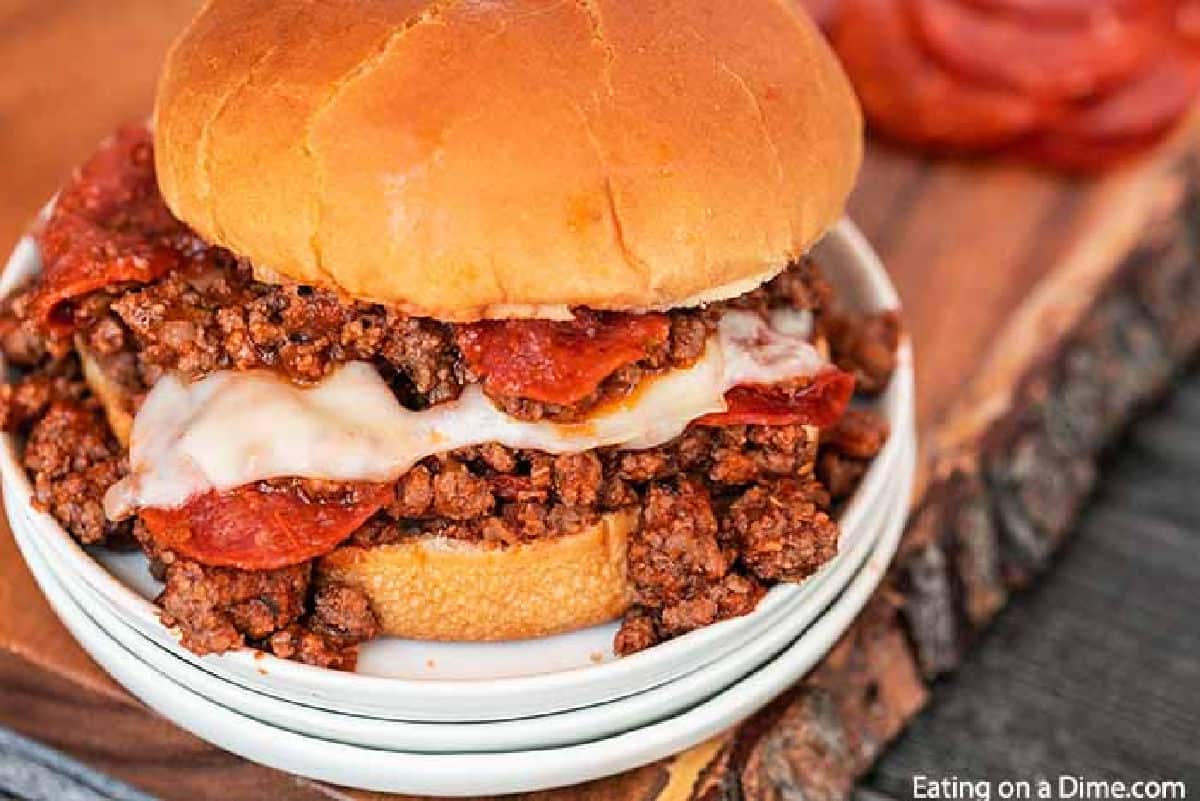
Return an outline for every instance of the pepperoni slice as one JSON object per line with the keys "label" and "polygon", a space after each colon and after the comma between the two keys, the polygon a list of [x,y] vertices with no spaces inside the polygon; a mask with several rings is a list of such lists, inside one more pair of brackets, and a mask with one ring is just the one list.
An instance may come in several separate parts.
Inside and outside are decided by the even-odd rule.
{"label": "pepperoni slice", "polygon": [[566,405],[576,403],[591,394],[605,378],[621,367],[639,361],[668,340],[670,329],[668,318],[660,314],[633,315],[579,310],[571,322],[536,320],[485,321],[456,327],[457,343],[469,368],[482,379],[485,390],[493,396],[519,397],[547,403]]}
{"label": "pepperoni slice", "polygon": [[897,0],[843,0],[830,36],[875,128],[884,135],[919,146],[943,148],[961,152],[994,149],[1033,132],[1049,118],[1054,109],[1028,95],[1002,87],[990,87],[957,78],[925,55],[915,38],[902,3]]}
{"label": "pepperoni slice", "polygon": [[1143,11],[1158,0],[963,0],[968,4],[987,11],[1009,14],[1041,22],[1083,22],[1098,15],[1113,14],[1131,14]]}
{"label": "pepperoni slice", "polygon": [[1021,17],[984,12],[954,0],[908,0],[915,29],[928,52],[950,70],[976,81],[1004,87],[1047,100],[1087,97],[1121,82],[1149,61],[1156,44],[1161,41],[1158,17],[1149,13],[1126,18],[1112,14],[1092,14],[1078,21],[1062,24],[1049,24]]}
{"label": "pepperoni slice", "polygon": [[54,210],[37,236],[44,260],[42,279],[29,305],[34,319],[49,329],[69,329],[73,323],[72,302],[92,292],[117,283],[143,283],[154,280],[179,264],[183,257],[173,243],[185,230],[168,210],[159,193],[154,170],[151,135],[144,127],[127,127],[106,144],[80,169],[57,199]]}
{"label": "pepperoni slice", "polygon": [[393,489],[391,485],[359,485],[354,502],[312,502],[291,491],[266,492],[251,484],[224,493],[210,492],[193,498],[178,509],[143,509],[138,514],[156,543],[181,555],[207,565],[232,567],[250,570],[267,570],[298,564],[327,553],[350,535],[390,499]]}
{"label": "pepperoni slice", "polygon": [[1200,0],[1178,0],[1172,16],[1172,21],[1179,43],[1194,54],[1200,54]]}
{"label": "pepperoni slice", "polygon": [[1034,138],[1015,147],[1013,153],[1025,160],[1062,172],[1083,174],[1100,172],[1141,156],[1159,142],[1161,137],[1138,137],[1107,141],[1069,138],[1060,134],[1046,134]]}
{"label": "pepperoni slice", "polygon": [[1130,159],[1152,147],[1170,133],[1191,108],[1200,89],[1200,58],[1177,46],[1142,73],[1119,89],[1079,108],[1053,129],[1019,145],[1016,151],[1025,157],[1058,169],[1080,172],[1096,171]]}
{"label": "pepperoni slice", "polygon": [[1057,127],[1064,134],[1099,140],[1151,136],[1162,133],[1169,129],[1190,110],[1200,85],[1200,56],[1187,53],[1176,47],[1119,89],[1081,108]]}
{"label": "pepperoni slice", "polygon": [[743,385],[735,387],[725,394],[728,411],[706,415],[695,422],[699,425],[716,426],[743,425],[792,425],[803,424],[826,428],[840,420],[849,402],[855,383],[852,375],[836,368],[829,368],[818,373],[809,384],[799,388],[792,388],[776,385]]}
{"label": "pepperoni slice", "polygon": [[81,218],[63,215],[45,229],[41,237],[42,242],[58,241],[62,250],[61,257],[46,263],[43,279],[30,302],[31,316],[40,325],[50,330],[69,331],[74,325],[73,302],[95,291],[119,283],[146,283],[154,280],[180,264],[180,254],[173,249],[154,244],[137,234],[127,235],[115,234]]}

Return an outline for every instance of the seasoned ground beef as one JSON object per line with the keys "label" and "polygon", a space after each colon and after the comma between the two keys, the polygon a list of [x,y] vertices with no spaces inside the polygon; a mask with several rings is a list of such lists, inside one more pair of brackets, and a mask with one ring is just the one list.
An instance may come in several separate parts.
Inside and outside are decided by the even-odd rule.
{"label": "seasoned ground beef", "polygon": [[177,559],[166,564],[164,588],[157,601],[163,611],[163,624],[179,627],[185,647],[198,653],[223,652],[243,645],[247,639],[262,640],[299,619],[304,612],[311,570],[308,564],[268,571],[250,571],[205,566],[189,560]]}
{"label": "seasoned ground beef", "polygon": [[[110,313],[92,322],[84,331],[87,342],[93,344],[98,337],[109,343],[108,353],[125,344],[135,355],[140,388],[152,386],[165,371],[175,370],[193,378],[221,369],[275,368],[297,382],[319,382],[334,366],[352,360],[376,361],[407,404],[418,408],[455,398],[461,390],[462,380],[449,326],[428,319],[408,317],[369,303],[342,302],[333,294],[301,285],[278,286],[255,281],[248,267],[215,247],[180,270],[173,271],[151,284],[127,289],[111,301]],[[115,334],[114,327],[128,331],[124,339]]]}
{"label": "seasoned ground beef", "polygon": [[814,480],[782,479],[769,484],[752,487],[731,504],[724,518],[726,540],[736,549],[743,564],[754,576],[767,581],[799,581],[809,576],[837,553],[838,526],[827,514],[829,499],[827,491]]}
{"label": "seasoned ground beef", "polygon": [[426,458],[397,481],[394,499],[373,522],[353,535],[354,544],[368,546],[396,542],[422,534],[501,544],[508,544],[573,533],[595,523],[602,513],[640,505],[649,485],[690,475],[724,495],[754,483],[784,477],[811,477],[817,443],[803,426],[732,426],[721,428],[694,428],[665,446],[639,451],[604,450],[553,456],[538,452],[507,449],[494,443]]}
{"label": "seasoned ground beef", "polygon": [[817,463],[817,477],[835,501],[847,499],[852,495],[874,458],[885,444],[890,432],[887,421],[876,413],[863,410],[849,409],[837,425],[823,432],[820,453]]}
{"label": "seasoned ground beef", "polygon": [[821,439],[822,447],[847,457],[863,461],[868,461],[876,456],[886,442],[889,435],[889,426],[886,420],[875,412],[861,409],[848,409],[838,423],[823,432]]}
{"label": "seasoned ground beef", "polygon": [[827,315],[823,322],[824,329],[829,339],[833,360],[839,367],[855,376],[857,392],[866,395],[877,395],[883,391],[896,367],[896,356],[900,334],[899,314],[889,310],[878,313],[859,315],[841,313]]}
{"label": "seasoned ground beef", "polygon": [[824,278],[816,261],[810,258],[804,258],[790,265],[771,281],[741,296],[725,301],[717,306],[765,311],[779,307],[800,310],[809,310],[819,313],[836,309],[836,299],[832,285]]}
{"label": "seasoned ground beef", "polygon": [[78,374],[78,370],[73,366],[63,368],[59,375],[48,370],[29,374],[12,383],[0,385],[0,429],[21,432],[40,420],[53,402],[84,402],[90,392]]}
{"label": "seasoned ground beef", "polygon": [[658,632],[661,638],[671,638],[719,621],[747,614],[753,610],[767,589],[752,576],[730,571],[718,581],[704,587],[695,595],[663,608],[659,614]]}
{"label": "seasoned ground beef", "polygon": [[324,667],[352,670],[356,656],[355,646],[378,635],[379,626],[366,596],[359,589],[333,584],[312,590],[310,564],[265,571],[249,571],[207,566],[159,552],[157,556],[163,567],[164,590],[157,599],[165,625],[178,627],[184,646],[197,653],[220,653],[249,644],[261,644],[277,655]]}
{"label": "seasoned ground beef", "polygon": [[[276,369],[298,382],[318,382],[336,366],[350,360],[370,360],[378,366],[405,405],[418,409],[456,398],[471,376],[455,347],[455,325],[403,315],[379,305],[341,300],[335,294],[306,286],[265,284],[254,280],[250,268],[219,248],[198,249],[184,267],[145,285],[96,296],[93,310],[76,315],[86,321],[80,334],[91,351],[109,358],[115,378],[131,395],[140,396],[166,371],[177,371],[194,378],[222,369]],[[501,409],[520,419],[575,420],[597,406],[626,396],[647,376],[690,364],[700,357],[723,307],[766,309],[782,305],[820,312],[831,293],[813,263],[805,260],[747,296],[699,310],[675,310],[669,313],[670,333],[667,342],[640,361],[617,369],[586,397],[568,406],[503,395],[490,395]]]}
{"label": "seasoned ground beef", "polygon": [[328,585],[317,589],[311,601],[312,614],[304,622],[291,625],[271,635],[266,644],[276,656],[297,660],[321,667],[344,670],[353,670],[357,656],[356,646],[379,635],[380,628],[368,598],[360,589],[343,585]]}
{"label": "seasoned ground beef", "polygon": [[299,624],[294,624],[273,634],[262,647],[281,658],[294,660],[319,667],[337,670],[353,670],[357,662],[357,652],[355,648],[342,646],[312,629]]}
{"label": "seasoned ground beef", "polygon": [[312,614],[308,622],[308,628],[334,642],[350,645],[374,638],[379,634],[379,624],[370,606],[369,599],[359,588],[344,585],[331,584],[320,587],[314,595]]}
{"label": "seasoned ground beef", "polygon": [[568,506],[580,506],[589,507],[596,506],[600,498],[600,492],[604,479],[602,462],[593,452],[582,452],[575,454],[567,454],[556,457],[553,463],[553,482],[554,492],[562,503]]}
{"label": "seasoned ground beef", "polygon": [[738,551],[724,539],[710,492],[698,481],[683,479],[676,482],[651,485],[646,492],[639,526],[629,541],[629,574],[635,590],[635,606],[629,611],[613,647],[623,655],[725,618],[750,612],[766,589],[754,576],[737,569]]}
{"label": "seasoned ground beef", "polygon": [[97,544],[128,537],[129,522],[114,523],[105,517],[101,501],[105,491],[126,473],[126,464],[122,450],[111,434],[102,413],[93,401],[54,400],[30,427],[23,454],[23,464],[30,474],[34,489],[34,502],[40,508],[51,513],[71,534],[84,544]]}
{"label": "seasoned ground beef", "polygon": [[643,650],[657,644],[660,640],[655,616],[650,609],[640,606],[635,606],[626,613],[614,640],[614,652],[620,655],[626,655]]}
{"label": "seasoned ground beef", "polygon": [[29,297],[23,293],[19,293],[14,297],[0,300],[0,350],[4,355],[9,366],[30,369],[60,361],[71,353],[72,346],[69,340],[60,340],[47,338],[23,320],[23,307],[17,302]]}
{"label": "seasoned ground beef", "polygon": [[[868,414],[854,412],[827,434],[818,459],[817,443],[802,425],[694,427],[669,444],[641,451],[604,450],[555,456],[491,444],[426,458],[397,481],[392,502],[350,538],[365,547],[433,535],[493,544],[497,547],[579,531],[610,510],[639,508],[640,525],[630,541],[629,572],[637,596],[614,644],[619,653],[630,653],[710,623],[751,611],[770,582],[805,578],[836,553],[837,528],[827,512],[831,500],[847,497],[886,438],[886,429]],[[139,394],[168,368],[197,376],[213,370],[270,367],[311,382],[345,359],[370,359],[387,375],[404,403],[417,408],[456,396],[467,376],[458,365],[449,325],[395,316],[365,303],[343,305],[318,292],[256,284],[244,268],[231,262],[224,271],[170,273],[152,286],[121,292],[83,331],[88,348],[129,391]],[[374,636],[379,628],[365,596],[344,586],[312,590],[309,565],[258,572],[209,567],[157,552],[142,537],[166,586],[159,600],[165,622],[179,627],[185,646],[203,654],[253,644],[284,657],[338,669],[353,666],[356,644]],[[99,542],[128,531],[128,525],[106,522],[99,500],[124,469],[123,456],[71,358],[55,358],[53,345],[10,323],[0,331],[0,344],[14,362],[36,365],[21,382],[0,387],[0,420],[6,429],[28,432],[24,459],[35,483],[37,499],[83,542]],[[709,311],[673,314],[671,344],[646,365],[630,365],[605,381],[598,393],[624,393],[646,371],[695,358],[712,325]],[[872,317],[868,337],[843,317],[835,325],[843,359],[874,388],[885,379],[892,363],[874,351],[887,347],[888,322]],[[820,305],[829,301],[813,267],[798,266],[737,304],[768,308],[785,296]],[[284,479],[265,483],[318,499],[340,496],[346,484]],[[525,417],[567,416],[578,411],[513,401]]]}
{"label": "seasoned ground beef", "polygon": [[723,578],[732,566],[736,554],[718,541],[718,524],[709,493],[705,487],[695,481],[684,480],[670,484],[654,484],[646,491],[639,528],[629,542],[629,567],[638,605],[655,609],[669,608],[692,598]]}

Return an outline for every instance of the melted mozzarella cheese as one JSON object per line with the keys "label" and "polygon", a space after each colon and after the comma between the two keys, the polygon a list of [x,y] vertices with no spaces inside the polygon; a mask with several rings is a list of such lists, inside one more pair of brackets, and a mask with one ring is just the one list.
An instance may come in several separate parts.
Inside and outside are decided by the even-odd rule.
{"label": "melted mozzarella cheese", "polygon": [[143,507],[177,507],[197,493],[228,489],[268,478],[295,477],[350,481],[391,481],[428,455],[495,441],[509,447],[556,453],[577,452],[605,446],[645,449],[674,439],[696,418],[726,410],[725,392],[740,383],[768,384],[815,373],[827,363],[808,341],[809,325],[773,318],[770,326],[754,313],[735,311],[724,314],[701,359],[692,366],[649,379],[630,396],[577,423],[527,422],[500,411],[475,384],[466,387],[459,398],[419,412],[403,408],[374,367],[365,362],[348,362],[312,388],[299,387],[270,371],[222,371],[190,384],[171,374],[157,381],[135,418],[131,435],[129,475],[107,491],[104,508],[111,519],[120,519]]}

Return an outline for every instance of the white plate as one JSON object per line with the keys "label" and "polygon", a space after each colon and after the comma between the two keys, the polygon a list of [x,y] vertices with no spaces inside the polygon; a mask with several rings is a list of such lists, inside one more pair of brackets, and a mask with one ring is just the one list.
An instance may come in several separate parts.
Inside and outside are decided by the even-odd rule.
{"label": "white plate", "polygon": [[[781,610],[768,626],[766,632],[746,647],[679,679],[641,693],[607,703],[547,716],[488,723],[415,723],[386,720],[324,710],[280,700],[224,680],[207,670],[204,660],[185,659],[118,619],[110,604],[85,583],[67,579],[67,591],[112,638],[168,678],[211,700],[255,719],[299,733],[355,745],[423,753],[473,752],[499,752],[571,745],[613,735],[669,717],[716,694],[770,660],[800,635],[806,623],[789,618],[788,609]],[[891,475],[885,500],[873,508],[867,526],[870,533],[839,561],[811,605],[824,610],[861,566],[885,527],[898,493],[904,490],[905,478],[897,470]],[[892,433],[902,450],[913,448],[913,432],[907,428]],[[45,562],[47,558],[36,537],[29,537]]]}
{"label": "white plate", "polygon": [[[775,586],[753,614],[705,628],[632,656],[613,660],[611,646],[615,624],[553,637],[509,643],[431,643],[385,638],[365,646],[357,675],[327,671],[246,650],[204,659],[205,669],[254,690],[306,704],[390,719],[429,721],[499,720],[546,714],[606,702],[646,690],[684,676],[755,641],[784,607],[810,622],[820,609],[806,604],[820,592],[836,560],[803,584]],[[184,658],[194,660],[157,621],[157,609],[148,601],[158,591],[146,572],[144,556],[95,550],[90,557],[50,517],[29,509],[29,484],[15,457],[11,441],[7,437],[0,458],[0,470],[15,496],[15,506],[27,508],[41,532],[39,536],[52,550],[54,568],[80,577],[116,606],[122,617]],[[897,297],[875,255],[851,223],[842,222],[825,238],[819,253],[830,277],[858,308],[896,307]],[[879,501],[892,448],[890,443],[873,466],[842,519],[841,550],[850,551],[863,533],[866,510]],[[896,428],[901,416],[912,414],[911,363],[906,346],[901,370],[907,378],[893,383],[878,405]],[[13,253],[4,278],[37,270],[37,250],[24,240]]]}
{"label": "white plate", "polygon": [[631,769],[694,746],[752,714],[813,667],[851,623],[882,578],[900,538],[906,516],[915,456],[911,446],[904,455],[907,488],[896,496],[883,534],[867,561],[833,606],[797,641],[776,659],[720,694],[675,717],[608,738],[562,748],[481,754],[420,754],[364,748],[302,735],[267,725],[212,702],[152,669],[103,632],[70,598],[23,533],[17,541],[44,593],[69,630],[104,668],[135,695],[180,726],[229,751],[277,769],[341,785],[379,791],[458,796],[529,791],[576,783]]}

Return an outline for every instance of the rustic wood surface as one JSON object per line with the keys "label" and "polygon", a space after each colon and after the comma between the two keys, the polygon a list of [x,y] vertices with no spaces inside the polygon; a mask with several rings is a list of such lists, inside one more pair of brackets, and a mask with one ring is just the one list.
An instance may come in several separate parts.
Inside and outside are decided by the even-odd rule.
{"label": "rustic wood surface", "polygon": [[1056,562],[1053,575],[1013,603],[953,677],[935,688],[929,707],[899,739],[863,784],[891,798],[911,797],[913,775],[974,777],[994,780],[1024,777],[1072,775],[1104,780],[1156,776],[1188,782],[1189,796],[1200,790],[1200,752],[1194,741],[1200,726],[1200,592],[1200,507],[1195,496],[1200,467],[1200,371],[1194,371],[1166,403],[1137,425],[1113,451],[1077,531]]}
{"label": "rustic wood surface", "polygon": [[[872,148],[851,211],[881,252],[900,289],[917,355],[919,423],[926,455],[925,486],[897,566],[868,611],[813,676],[745,727],[670,765],[651,766],[614,779],[549,794],[556,798],[775,798],[798,792],[809,798],[839,798],[926,701],[928,680],[957,668],[968,646],[1014,591],[1041,570],[1070,527],[1074,512],[1091,486],[1098,451],[1195,346],[1200,327],[1188,310],[1200,304],[1193,231],[1195,175],[1186,138],[1150,162],[1098,182],[1072,183],[1011,166],[922,162],[884,148]],[[192,5],[178,0],[83,0],[68,4],[0,0],[0,179],[0,243],[9,244],[70,168],[118,123],[146,115],[160,55]],[[206,745],[149,713],[97,669],[54,621],[3,531],[0,535],[0,721],[164,798],[345,798],[345,793],[246,763]]]}

